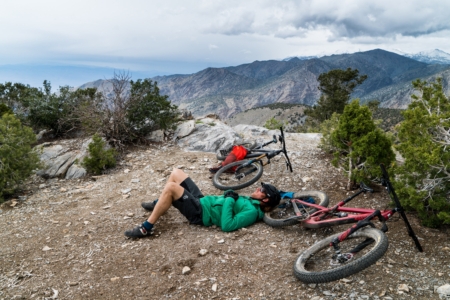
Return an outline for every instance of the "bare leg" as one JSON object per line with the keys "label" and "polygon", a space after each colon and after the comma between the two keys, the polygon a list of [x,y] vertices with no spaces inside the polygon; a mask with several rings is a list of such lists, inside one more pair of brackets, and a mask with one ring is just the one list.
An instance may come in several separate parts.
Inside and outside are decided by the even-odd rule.
{"label": "bare leg", "polygon": [[180,169],[174,168],[169,177],[167,181],[167,183],[173,182],[178,184],[178,185],[185,180],[188,176],[185,172]]}
{"label": "bare leg", "polygon": [[[152,212],[147,221],[152,224],[155,224],[161,215],[162,215],[169,209],[173,202],[179,199],[183,196],[184,192],[184,188],[180,185],[188,176],[183,171],[178,169],[174,169],[169,177],[167,182]],[[125,236],[132,238],[140,238],[148,235],[149,232],[152,233],[152,227],[144,222],[142,225],[130,230],[125,231]]]}
{"label": "bare leg", "polygon": [[165,213],[169,209],[173,202],[181,198],[184,192],[184,188],[178,185],[188,177],[183,171],[178,169],[174,169],[174,170],[170,176],[168,181],[159,197],[157,202],[151,214],[148,219],[148,223],[155,224],[159,217]]}

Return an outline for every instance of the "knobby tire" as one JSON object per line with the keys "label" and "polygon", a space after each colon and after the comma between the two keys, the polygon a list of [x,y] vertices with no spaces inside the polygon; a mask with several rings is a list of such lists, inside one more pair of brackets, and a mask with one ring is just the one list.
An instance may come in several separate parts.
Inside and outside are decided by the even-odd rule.
{"label": "knobby tire", "polygon": [[[285,219],[292,217],[296,215],[294,209],[292,205],[289,201],[291,199],[285,199],[283,203],[279,206],[270,212],[266,212],[262,220],[267,224],[273,227],[281,227],[294,225],[299,224],[299,219],[292,219],[286,222]],[[303,199],[311,197],[315,200],[315,204],[325,207],[327,207],[329,203],[329,197],[324,192],[318,191],[302,191],[294,194],[294,199]],[[307,215],[313,213],[318,210],[315,208],[305,206],[304,208],[300,208],[303,214]]]}
{"label": "knobby tire", "polygon": [[[243,164],[248,163],[249,160],[240,160],[227,165],[218,170],[213,177],[213,183],[216,188],[223,190],[238,190],[249,186],[256,182],[263,174],[263,168],[262,164],[258,161],[254,162],[248,166],[241,169],[240,171],[229,173],[234,167],[238,167]],[[236,175],[238,175],[243,172],[251,172],[240,180],[236,179]]]}
{"label": "knobby tire", "polygon": [[333,239],[340,235],[340,233],[330,236],[318,242],[300,254],[296,260],[293,269],[295,276],[304,283],[323,283],[341,279],[362,271],[376,262],[384,255],[388,248],[388,240],[385,234],[381,231],[375,228],[369,227],[365,227],[351,234],[346,240],[339,243],[342,253],[348,252],[355,247],[368,238],[375,240],[346,263],[339,263],[336,265],[331,265],[331,259],[334,253],[334,249],[330,245]]}

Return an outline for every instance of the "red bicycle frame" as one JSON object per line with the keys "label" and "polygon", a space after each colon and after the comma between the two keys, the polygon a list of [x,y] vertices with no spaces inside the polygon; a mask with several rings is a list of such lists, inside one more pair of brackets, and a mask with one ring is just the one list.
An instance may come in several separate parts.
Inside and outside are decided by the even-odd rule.
{"label": "red bicycle frame", "polygon": [[[373,190],[361,183],[361,190],[344,200],[339,202],[338,204],[331,208],[327,208],[316,204],[309,203],[299,199],[292,199],[290,200],[298,217],[303,216],[297,204],[301,206],[318,209],[313,213],[304,220],[299,219],[303,227],[315,229],[353,223],[355,223],[368,217],[378,210],[364,208],[344,207],[345,204],[360,194],[368,191],[372,192]],[[388,210],[381,211],[381,216],[387,221],[395,211],[395,209],[390,209]]]}

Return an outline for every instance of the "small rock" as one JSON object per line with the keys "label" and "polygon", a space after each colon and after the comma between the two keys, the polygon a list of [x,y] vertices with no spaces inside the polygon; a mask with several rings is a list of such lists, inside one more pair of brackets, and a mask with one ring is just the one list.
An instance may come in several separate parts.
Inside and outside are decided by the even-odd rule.
{"label": "small rock", "polygon": [[78,282],[69,282],[69,284],[68,282],[69,286],[75,286],[79,284]]}
{"label": "small rock", "polygon": [[222,244],[226,241],[223,239],[220,240],[216,243],[221,244]]}
{"label": "small rock", "polygon": [[133,179],[132,178],[131,183],[139,183],[140,181],[140,179]]}
{"label": "small rock", "polygon": [[200,255],[203,256],[207,254],[208,253],[207,249],[201,249],[199,252]]}
{"label": "small rock", "polygon": [[120,277],[114,277],[110,279],[113,283],[114,282],[120,280]]}
{"label": "small rock", "polygon": [[121,190],[122,195],[123,194],[126,194],[131,192],[131,188],[129,188]]}
{"label": "small rock", "polygon": [[126,174],[130,172],[130,170],[129,169],[125,169],[124,172],[125,174],[126,172]]}
{"label": "small rock", "polygon": [[186,267],[183,267],[182,272],[183,275],[188,275],[191,271],[191,270],[188,266],[184,266]]}
{"label": "small rock", "polygon": [[49,246],[44,246],[42,250],[43,251],[48,251],[52,249],[53,248],[47,247]]}
{"label": "small rock", "polygon": [[409,292],[409,287],[405,284],[400,284],[398,287],[398,291],[407,292]]}
{"label": "small rock", "polygon": [[343,279],[340,280],[340,281],[346,284],[349,283],[351,283],[353,280],[345,278]]}
{"label": "small rock", "polygon": [[217,285],[215,282],[212,286],[212,289],[215,293],[217,290]]}
{"label": "small rock", "polygon": [[310,180],[311,182],[311,178],[309,177],[305,177],[301,179],[303,180],[302,181],[305,183],[309,182]]}
{"label": "small rock", "polygon": [[134,215],[134,213],[127,213],[128,218],[129,217],[133,217]]}
{"label": "small rock", "polygon": [[450,284],[446,284],[442,286],[441,286],[436,289],[436,291],[439,295],[440,299],[448,299],[450,296]]}

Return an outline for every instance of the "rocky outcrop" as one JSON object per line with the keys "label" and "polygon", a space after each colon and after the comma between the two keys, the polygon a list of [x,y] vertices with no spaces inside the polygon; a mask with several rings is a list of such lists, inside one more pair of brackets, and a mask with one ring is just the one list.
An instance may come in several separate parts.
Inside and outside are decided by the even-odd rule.
{"label": "rocky outcrop", "polygon": [[69,179],[79,178],[86,175],[86,170],[79,164],[87,154],[88,145],[93,140],[91,139],[80,140],[76,139],[73,140],[62,140],[50,143],[50,142],[39,145],[41,149],[41,160],[44,164],[45,168],[37,171],[36,174],[45,178],[56,178],[54,177]]}
{"label": "rocky outcrop", "polygon": [[179,132],[176,132],[176,142],[179,146],[188,150],[194,151],[215,152],[220,149],[228,147],[237,142],[242,140],[242,136],[238,134],[235,130],[222,122],[216,118],[201,118],[194,121],[190,121],[179,126]]}
{"label": "rocky outcrop", "polygon": [[[191,151],[214,152],[220,149],[225,148],[242,141],[243,137],[250,137],[254,139],[259,136],[273,133],[262,127],[247,125],[240,125],[233,128],[220,121],[214,114],[208,117],[185,121],[179,124],[173,134],[172,141],[181,148]],[[54,177],[69,179],[79,178],[86,175],[86,170],[81,166],[81,162],[87,154],[88,145],[93,139],[78,140],[63,140],[51,143],[45,143],[39,146],[42,150],[41,161],[45,164],[45,168],[36,172],[37,175],[46,178],[56,178]],[[165,131],[159,130],[149,135],[147,139],[153,142],[162,142],[167,141]]]}

